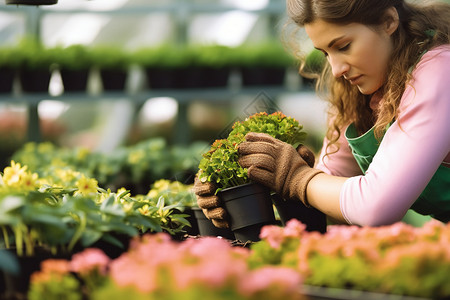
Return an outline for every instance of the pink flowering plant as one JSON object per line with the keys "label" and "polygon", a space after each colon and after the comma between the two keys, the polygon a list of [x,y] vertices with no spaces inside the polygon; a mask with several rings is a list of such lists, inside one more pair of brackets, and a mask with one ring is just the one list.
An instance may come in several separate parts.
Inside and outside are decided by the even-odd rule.
{"label": "pink flowering plant", "polygon": [[279,112],[269,114],[262,112],[253,115],[247,118],[243,121],[238,121],[233,124],[232,130],[226,139],[216,140],[212,145],[209,151],[204,153],[199,165],[198,177],[203,182],[212,182],[218,185],[218,191],[225,188],[241,185],[249,182],[246,169],[241,167],[238,162],[238,145],[245,140],[245,135],[250,132],[266,133],[280,140],[295,146],[301,143],[305,139],[306,135],[298,121]]}
{"label": "pink flowering plant", "polygon": [[450,254],[448,250],[450,245],[450,224],[444,224],[438,221],[430,221],[420,228],[416,228],[404,223],[400,223],[376,228],[338,225],[329,225],[326,234],[320,234],[316,232],[306,232],[298,221],[293,219],[287,223],[286,227],[268,226],[261,230],[261,242],[252,245],[252,254],[249,258],[250,264],[258,266],[267,264],[289,266],[297,270],[305,279],[304,283],[310,285],[352,289],[393,294],[397,294],[420,297],[443,298],[450,296],[450,287],[448,283],[448,274],[450,274]]}
{"label": "pink flowering plant", "polygon": [[[173,299],[194,300],[203,299],[232,300],[275,299],[300,300],[304,299],[299,290],[302,280],[300,274],[293,269],[280,266],[265,266],[253,269],[249,268],[247,261],[249,250],[245,248],[233,247],[225,240],[209,237],[175,242],[164,232],[134,239],[128,252],[113,260],[109,260],[99,253],[89,249],[73,257],[66,265],[64,270],[55,272],[58,276],[50,277],[47,270],[43,269],[32,277],[29,299],[58,299],[51,294],[53,289],[47,288],[63,281],[60,276],[71,278],[75,276],[81,278],[80,284],[90,288],[80,288],[78,295],[84,299],[99,300],[103,299],[166,300]],[[68,293],[72,293],[74,289],[69,289]]]}

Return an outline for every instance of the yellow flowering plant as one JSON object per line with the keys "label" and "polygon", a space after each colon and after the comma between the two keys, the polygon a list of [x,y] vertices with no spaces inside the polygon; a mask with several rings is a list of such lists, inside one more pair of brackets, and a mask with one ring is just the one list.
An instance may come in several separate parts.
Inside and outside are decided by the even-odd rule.
{"label": "yellow flowering plant", "polygon": [[53,251],[71,252],[77,247],[85,248],[92,245],[101,240],[119,247],[125,246],[117,237],[124,236],[132,237],[141,233],[166,231],[170,233],[179,231],[188,223],[183,217],[173,213],[173,206],[165,205],[163,201],[153,201],[131,197],[129,191],[121,189],[115,193],[99,187],[96,179],[88,177],[82,173],[67,169],[58,170],[52,177],[40,177],[35,173],[29,172],[28,167],[12,161],[10,166],[6,167],[0,177],[0,248],[15,248],[18,255],[33,255],[36,246],[44,246]]}

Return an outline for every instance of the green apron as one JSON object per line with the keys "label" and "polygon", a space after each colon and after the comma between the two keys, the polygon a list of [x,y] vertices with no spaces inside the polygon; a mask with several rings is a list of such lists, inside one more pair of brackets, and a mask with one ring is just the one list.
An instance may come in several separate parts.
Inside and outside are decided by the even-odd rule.
{"label": "green apron", "polygon": [[[411,207],[412,210],[422,215],[428,215],[445,223],[450,221],[450,168],[441,164],[429,183],[419,197]],[[346,129],[345,136],[350,146],[352,153],[364,174],[366,172],[379,147],[379,143],[374,135],[374,127],[362,135],[358,136],[355,126],[352,124]]]}

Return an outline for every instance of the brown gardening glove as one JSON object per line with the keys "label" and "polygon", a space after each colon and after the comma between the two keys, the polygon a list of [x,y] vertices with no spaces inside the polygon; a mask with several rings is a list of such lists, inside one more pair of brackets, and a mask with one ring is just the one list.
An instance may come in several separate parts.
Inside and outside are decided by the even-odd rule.
{"label": "brown gardening glove", "polygon": [[[279,194],[286,199],[290,199],[294,198],[299,199],[307,206],[309,206],[306,197],[306,189],[309,182],[314,176],[323,172],[313,168],[297,153],[302,152],[309,155],[306,147],[300,147],[298,152],[290,145],[263,133],[255,133],[251,132],[246,135],[246,142],[239,144],[239,152],[240,156],[239,163],[243,168],[248,168],[248,176],[252,180],[263,184]],[[312,163],[310,157],[308,162]]]}
{"label": "brown gardening glove", "polygon": [[229,228],[229,223],[227,220],[227,213],[221,204],[219,197],[215,193],[217,188],[214,183],[208,182],[202,183],[199,179],[197,175],[195,178],[193,190],[196,196],[198,205],[203,211],[206,217],[211,220],[214,225],[219,228]]}

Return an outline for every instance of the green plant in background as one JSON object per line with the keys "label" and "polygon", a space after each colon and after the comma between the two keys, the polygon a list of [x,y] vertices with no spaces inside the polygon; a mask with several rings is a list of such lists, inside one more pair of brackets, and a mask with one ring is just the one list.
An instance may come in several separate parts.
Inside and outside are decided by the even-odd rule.
{"label": "green plant in background", "polygon": [[156,68],[169,69],[185,67],[191,65],[193,58],[189,49],[185,47],[177,47],[167,44],[156,47],[147,47],[141,48],[132,53],[132,62],[145,68]]}
{"label": "green plant in background", "polygon": [[322,70],[326,61],[325,55],[320,51],[316,49],[314,49],[307,56],[306,55],[304,68],[301,70],[307,73],[319,74]]}
{"label": "green plant in background", "polygon": [[19,68],[29,70],[45,70],[50,71],[50,67],[54,64],[54,59],[53,59],[56,54],[55,49],[46,47],[39,41],[33,38],[23,38],[14,49],[14,51],[20,61]]}
{"label": "green plant in background", "polygon": [[53,59],[60,69],[65,70],[82,70],[89,69],[95,62],[93,55],[91,55],[90,49],[86,46],[78,44],[65,47],[59,46],[52,49],[54,54]]}
{"label": "green plant in background", "polygon": [[15,47],[11,46],[7,47],[1,47],[0,50],[0,68],[18,69],[22,62],[23,58],[20,54]]}
{"label": "green plant in background", "polygon": [[220,68],[234,66],[236,58],[233,55],[234,49],[230,47],[219,45],[199,45],[197,46],[192,46],[188,49],[193,57],[193,65],[203,67],[216,68],[216,69]]}
{"label": "green plant in background", "polygon": [[114,46],[96,46],[91,48],[90,48],[89,52],[94,66],[102,70],[122,70],[126,71],[129,67],[131,63],[131,55],[124,49],[120,47]]}
{"label": "green plant in background", "polygon": [[255,44],[247,45],[245,44],[241,46],[235,48],[234,52],[235,54],[235,62],[238,66],[255,67],[275,67],[286,68],[295,65],[295,61],[293,57],[285,50],[281,44],[273,41],[268,41],[270,42]]}
{"label": "green plant in background", "polygon": [[194,143],[189,146],[168,145],[163,138],[152,138],[133,145],[120,147],[107,154],[93,152],[83,147],[73,148],[58,147],[48,142],[40,143],[26,143],[22,148],[15,152],[12,158],[15,161],[28,166],[28,169],[36,173],[41,177],[50,178],[66,170],[75,170],[89,177],[97,179],[100,186],[114,190],[124,187],[131,188],[135,186],[136,190],[132,190],[133,194],[139,193],[146,194],[151,184],[160,179],[167,179],[176,180],[184,183],[191,179],[197,170],[202,151],[208,145],[203,142]]}
{"label": "green plant in background", "polygon": [[251,132],[266,133],[272,136],[296,147],[306,138],[306,133],[302,131],[303,127],[294,118],[288,117],[280,112],[269,114],[264,112],[255,114],[242,121],[238,121],[234,123],[233,128],[226,139],[216,140],[212,145],[209,151],[203,154],[203,158],[200,162],[198,175],[201,182],[212,182],[218,185],[218,191],[222,189],[243,184],[248,183],[247,170],[241,167],[238,162],[238,145],[243,142],[247,133]]}
{"label": "green plant in background", "polygon": [[163,198],[167,204],[176,204],[182,207],[192,207],[197,206],[196,199],[195,195],[192,190],[192,185],[187,185],[182,183],[178,181],[173,181],[165,179],[161,179],[152,184],[151,188],[148,193],[147,196],[152,199],[156,199]]}

